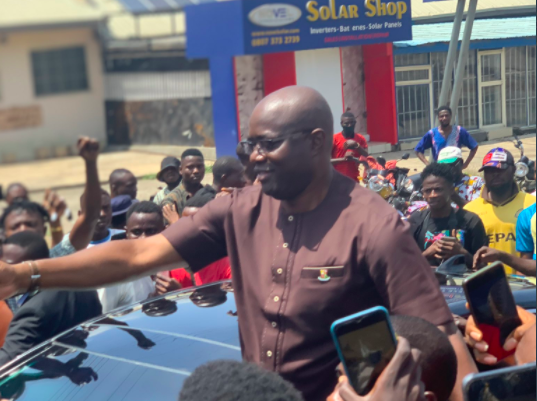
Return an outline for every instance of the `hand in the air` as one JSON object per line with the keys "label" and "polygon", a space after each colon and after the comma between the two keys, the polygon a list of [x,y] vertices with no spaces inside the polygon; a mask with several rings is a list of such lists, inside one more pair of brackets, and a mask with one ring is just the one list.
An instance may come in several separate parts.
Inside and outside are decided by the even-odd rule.
{"label": "hand in the air", "polygon": [[164,218],[168,221],[170,225],[178,221],[180,217],[176,209],[176,208],[175,204],[167,204],[162,207]]}
{"label": "hand in the air", "polygon": [[57,193],[49,189],[45,190],[43,205],[49,214],[51,223],[55,223],[62,218],[67,208],[67,206],[64,198],[59,196]]}
{"label": "hand in the air", "polygon": [[77,141],[77,146],[79,154],[85,161],[96,161],[99,154],[99,150],[100,146],[98,141],[94,139],[86,137],[82,137]]}

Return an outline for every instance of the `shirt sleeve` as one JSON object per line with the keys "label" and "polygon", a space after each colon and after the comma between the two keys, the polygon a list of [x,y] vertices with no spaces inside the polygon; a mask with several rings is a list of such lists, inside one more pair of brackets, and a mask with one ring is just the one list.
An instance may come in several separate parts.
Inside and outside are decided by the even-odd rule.
{"label": "shirt sleeve", "polygon": [[470,135],[466,129],[461,127],[460,130],[460,143],[465,146],[472,150],[478,147],[478,144],[474,138]]}
{"label": "shirt sleeve", "polygon": [[367,244],[368,251],[365,259],[371,276],[378,290],[392,314],[415,316],[426,320],[438,326],[447,324],[453,321],[452,315],[440,290],[438,282],[431,268],[408,231],[408,226],[394,213],[387,216],[376,225],[375,231],[371,233]]}
{"label": "shirt sleeve", "polygon": [[473,255],[475,255],[478,250],[484,246],[489,246],[489,240],[487,235],[486,230],[482,221],[478,216],[474,214],[471,225],[471,241],[469,245],[465,244],[465,249]]}
{"label": "shirt sleeve", "polygon": [[170,242],[177,252],[189,265],[192,271],[196,272],[208,265],[228,255],[227,254],[225,229],[224,225],[227,216],[230,212],[234,197],[234,194],[211,201],[193,216],[182,218],[163,232],[164,237]]}
{"label": "shirt sleeve", "polygon": [[428,149],[432,148],[432,137],[430,131],[423,136],[423,137],[415,148],[415,152],[423,153]]}
{"label": "shirt sleeve", "polygon": [[516,230],[516,248],[517,252],[531,253],[533,254],[535,248],[533,242],[533,238],[531,232],[531,209],[527,209],[522,211],[517,221]]}
{"label": "shirt sleeve", "polygon": [[361,147],[365,149],[366,150],[368,150],[368,145],[367,141],[364,136],[363,136],[359,134],[357,136],[357,141]]}
{"label": "shirt sleeve", "polygon": [[65,256],[70,255],[76,253],[76,249],[74,247],[71,242],[68,234],[66,235],[65,235],[61,242],[54,247],[50,250],[50,258],[56,258]]}

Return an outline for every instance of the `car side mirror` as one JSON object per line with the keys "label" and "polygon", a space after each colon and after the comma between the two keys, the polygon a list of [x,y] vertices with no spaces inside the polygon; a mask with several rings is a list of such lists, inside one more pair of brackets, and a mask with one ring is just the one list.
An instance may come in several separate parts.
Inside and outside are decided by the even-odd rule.
{"label": "car side mirror", "polygon": [[410,157],[410,153],[406,153],[402,156],[402,160],[408,160]]}

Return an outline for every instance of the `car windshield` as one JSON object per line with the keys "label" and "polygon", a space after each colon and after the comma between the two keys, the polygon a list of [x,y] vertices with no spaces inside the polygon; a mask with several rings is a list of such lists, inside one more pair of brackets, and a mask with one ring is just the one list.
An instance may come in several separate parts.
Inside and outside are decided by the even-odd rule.
{"label": "car windshield", "polygon": [[145,401],[151,399],[176,400],[185,379],[199,366],[214,359],[241,360],[241,353],[235,305],[233,295],[221,289],[219,285],[191,292],[180,293],[110,314],[75,330],[49,343],[21,366],[0,377],[0,393],[3,399],[11,400],[54,401],[81,400],[114,400]]}

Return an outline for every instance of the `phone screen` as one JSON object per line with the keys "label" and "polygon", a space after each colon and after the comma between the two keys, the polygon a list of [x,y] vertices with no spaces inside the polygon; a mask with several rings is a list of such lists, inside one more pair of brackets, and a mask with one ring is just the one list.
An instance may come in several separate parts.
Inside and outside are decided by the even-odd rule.
{"label": "phone screen", "polygon": [[503,265],[499,263],[490,266],[470,277],[465,284],[465,288],[472,313],[478,324],[496,327],[500,329],[500,343],[503,345],[508,337],[521,323],[517,310],[515,302],[507,280]]}
{"label": "phone screen", "polygon": [[467,400],[476,401],[535,401],[537,396],[536,391],[536,370],[535,365],[528,367],[523,367],[504,369],[496,374],[490,373],[483,377],[475,377],[473,381],[467,386],[466,393]]}
{"label": "phone screen", "polygon": [[338,335],[338,340],[343,357],[350,383],[359,395],[365,395],[370,392],[379,376],[389,363],[395,353],[396,347],[393,336],[387,321],[386,319],[370,324],[364,322],[364,327],[355,327],[361,326],[359,322],[353,325],[354,330],[350,331],[345,330],[344,334]]}

